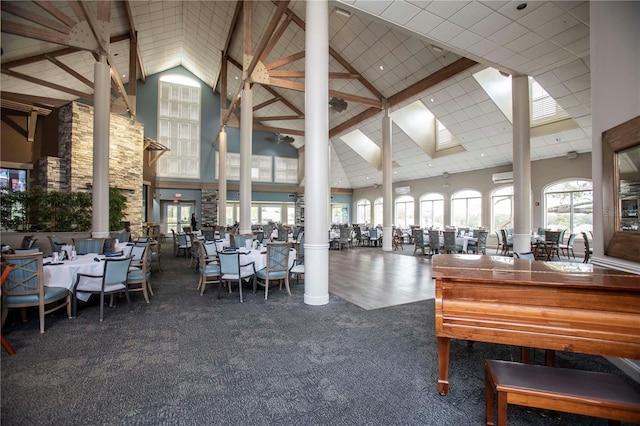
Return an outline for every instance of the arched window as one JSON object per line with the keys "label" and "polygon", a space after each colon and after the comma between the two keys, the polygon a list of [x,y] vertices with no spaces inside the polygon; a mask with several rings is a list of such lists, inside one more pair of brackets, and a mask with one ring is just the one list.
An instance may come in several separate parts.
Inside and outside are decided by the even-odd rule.
{"label": "arched window", "polygon": [[429,228],[444,229],[444,198],[441,194],[431,193],[423,196],[420,200],[420,223],[419,225],[425,229]]}
{"label": "arched window", "polygon": [[371,205],[370,201],[366,199],[362,199],[357,202],[356,207],[356,223],[361,224],[366,224],[370,223],[371,219]]}
{"label": "arched window", "polygon": [[400,227],[408,227],[415,224],[414,215],[415,208],[414,207],[414,201],[413,197],[407,195],[403,195],[405,196],[398,197],[395,202],[395,216],[394,225]]}
{"label": "arched window", "polygon": [[473,190],[461,190],[452,195],[451,205],[452,225],[458,228],[479,228],[481,225],[481,220],[482,200],[480,192]]}
{"label": "arched window", "polygon": [[374,219],[372,223],[374,226],[378,224],[382,225],[383,221],[383,198],[381,197],[374,201]]}
{"label": "arched window", "polygon": [[491,230],[494,231],[506,228],[513,228],[513,214],[514,210],[513,197],[513,186],[508,186],[496,189],[491,194]]}
{"label": "arched window", "polygon": [[581,232],[593,231],[593,220],[592,216],[593,208],[593,199],[592,182],[585,180],[567,180],[547,186],[544,190],[545,213],[544,222],[547,229],[564,229],[568,230],[572,233],[576,233],[578,238],[581,238]]}

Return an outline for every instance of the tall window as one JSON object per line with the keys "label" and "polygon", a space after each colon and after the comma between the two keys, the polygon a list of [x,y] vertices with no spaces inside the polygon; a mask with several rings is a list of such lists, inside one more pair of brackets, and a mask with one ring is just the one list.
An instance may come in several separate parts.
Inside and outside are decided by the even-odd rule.
{"label": "tall window", "polygon": [[371,223],[371,204],[369,200],[363,199],[358,201],[356,205],[356,223],[361,224],[367,224]]}
{"label": "tall window", "polygon": [[331,223],[336,224],[349,224],[348,209],[348,205],[341,203],[331,203]]}
{"label": "tall window", "polygon": [[394,225],[398,227],[408,227],[415,224],[414,213],[415,210],[413,197],[406,195],[397,198],[395,202],[395,216]]}
{"label": "tall window", "polygon": [[298,184],[298,158],[289,158],[275,157],[275,176],[274,181],[277,183],[287,183]]}
{"label": "tall window", "polygon": [[491,195],[491,213],[492,217],[491,222],[491,227],[492,231],[513,227],[512,220],[513,222],[513,186],[508,186],[494,190]]}
{"label": "tall window", "polygon": [[200,128],[201,88],[197,82],[182,76],[163,76],[159,82],[158,101],[158,142],[171,149],[160,157],[158,163],[158,175],[162,177],[195,178],[200,178]]}
{"label": "tall window", "polygon": [[[295,207],[294,203],[283,203],[273,202],[271,203],[252,203],[251,210],[251,221],[252,225],[259,224],[265,224],[269,222],[274,222],[286,224],[294,224],[295,216]],[[235,201],[227,202],[227,221],[226,225],[230,225],[240,220],[240,216],[239,202]]]}
{"label": "tall window", "polygon": [[481,220],[482,200],[480,192],[473,190],[463,190],[453,194],[451,203],[452,211],[452,225],[458,228],[460,227],[477,228],[481,227]]}
{"label": "tall window", "polygon": [[551,229],[565,229],[577,234],[581,239],[581,232],[593,231],[593,221],[592,217],[593,207],[593,199],[592,182],[583,180],[573,180],[557,183],[549,186],[544,190],[545,210],[545,227]]}
{"label": "tall window", "polygon": [[444,229],[444,198],[441,194],[431,193],[432,194],[427,194],[420,199],[420,213],[421,217],[420,226],[426,229],[429,228]]}
{"label": "tall window", "polygon": [[377,225],[382,225],[383,223],[383,198],[379,198],[374,201],[374,215],[372,224]]}

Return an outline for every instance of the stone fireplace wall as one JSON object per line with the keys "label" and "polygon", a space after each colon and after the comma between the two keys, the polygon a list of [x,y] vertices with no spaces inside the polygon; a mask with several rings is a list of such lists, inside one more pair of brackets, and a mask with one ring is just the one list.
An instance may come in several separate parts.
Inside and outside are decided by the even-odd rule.
{"label": "stone fireplace wall", "polygon": [[[110,114],[109,185],[118,189],[127,197],[127,210],[124,220],[130,222],[132,234],[141,234],[143,213],[143,162],[144,156],[143,125],[127,117]],[[93,107],[74,102],[60,109],[59,132],[59,154],[62,170],[60,174],[68,178],[60,186],[60,191],[91,191],[93,184]]]}

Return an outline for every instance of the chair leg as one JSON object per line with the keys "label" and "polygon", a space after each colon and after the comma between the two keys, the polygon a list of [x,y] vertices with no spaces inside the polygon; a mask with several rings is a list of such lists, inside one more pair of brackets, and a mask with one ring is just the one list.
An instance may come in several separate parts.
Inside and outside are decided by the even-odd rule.
{"label": "chair leg", "polygon": [[11,345],[5,338],[4,336],[0,336],[1,338],[1,340],[2,346],[8,354],[10,356],[14,355],[16,353],[14,349]]}
{"label": "chair leg", "polygon": [[45,329],[45,309],[44,302],[39,305],[39,311],[40,329],[40,333],[44,333]]}

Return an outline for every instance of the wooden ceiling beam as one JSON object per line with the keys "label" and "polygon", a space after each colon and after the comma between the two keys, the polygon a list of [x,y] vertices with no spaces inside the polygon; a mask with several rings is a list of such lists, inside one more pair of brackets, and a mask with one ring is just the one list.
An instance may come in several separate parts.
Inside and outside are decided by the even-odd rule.
{"label": "wooden ceiling beam", "polygon": [[288,116],[255,116],[253,117],[254,121],[274,121],[293,120],[302,119],[305,117],[301,117],[296,115],[292,115]]}
{"label": "wooden ceiling beam", "polygon": [[65,23],[42,16],[25,9],[12,2],[2,1],[0,5],[1,10],[8,13],[46,28],[53,31],[68,35],[75,24],[70,26],[66,25]]}
{"label": "wooden ceiling beam", "polygon": [[2,69],[2,74],[8,75],[12,77],[24,80],[32,83],[41,85],[56,90],[76,96],[83,99],[93,100],[93,94],[84,93],[79,91],[36,78],[20,73],[10,70]]}
{"label": "wooden ceiling beam", "polygon": [[253,130],[285,134],[292,135],[300,136],[304,136],[304,130],[301,130],[284,128],[254,124],[253,126]]}
{"label": "wooden ceiling beam", "polygon": [[69,28],[73,28],[77,23],[72,18],[61,11],[50,1],[46,0],[40,1],[34,1],[34,3],[53,16]]}
{"label": "wooden ceiling beam", "polygon": [[289,64],[305,57],[305,51],[301,51],[292,55],[273,61],[265,65],[266,69],[270,70]]}
{"label": "wooden ceiling beam", "polygon": [[249,81],[254,70],[267,46],[272,35],[276,29],[278,23],[287,9],[290,0],[285,0],[278,2],[278,6],[264,32],[262,37],[257,46],[254,52],[250,63],[246,70],[246,75]]}
{"label": "wooden ceiling beam", "polygon": [[365,120],[366,120],[382,112],[380,109],[375,107],[372,107],[362,112],[329,130],[329,138],[332,138],[353,127]]}
{"label": "wooden ceiling beam", "polygon": [[425,78],[417,82],[395,94],[388,99],[389,105],[390,107],[405,101],[446,80],[478,64],[477,62],[467,58],[463,57],[431,74]]}
{"label": "wooden ceiling beam", "polygon": [[45,54],[46,59],[55,65],[74,77],[80,81],[84,84],[92,89],[94,88],[93,82],[85,77],[81,74],[76,71],[56,58]]}
{"label": "wooden ceiling beam", "polygon": [[282,36],[288,27],[291,21],[290,15],[281,23],[281,24],[275,32],[271,37],[266,47],[260,56],[260,61],[264,61],[271,52]]}

